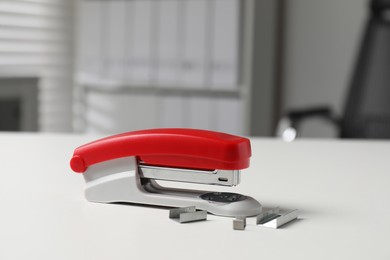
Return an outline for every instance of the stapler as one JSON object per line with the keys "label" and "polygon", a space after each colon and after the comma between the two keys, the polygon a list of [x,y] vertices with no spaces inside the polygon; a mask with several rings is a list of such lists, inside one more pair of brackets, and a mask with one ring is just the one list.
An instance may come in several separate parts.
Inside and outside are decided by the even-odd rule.
{"label": "stapler", "polygon": [[130,203],[174,207],[197,206],[195,207],[216,215],[233,217],[240,216],[255,216],[261,212],[261,204],[251,197],[235,193],[225,192],[215,192],[164,187],[160,181],[185,182],[203,184],[233,186],[240,184],[240,170],[248,167],[251,154],[250,139],[223,133],[203,130],[174,128],[172,129],[153,129],[136,131],[115,135],[92,142],[76,148],[70,162],[71,169],[78,173],[82,173],[86,183],[85,196],[88,201],[104,203]]}

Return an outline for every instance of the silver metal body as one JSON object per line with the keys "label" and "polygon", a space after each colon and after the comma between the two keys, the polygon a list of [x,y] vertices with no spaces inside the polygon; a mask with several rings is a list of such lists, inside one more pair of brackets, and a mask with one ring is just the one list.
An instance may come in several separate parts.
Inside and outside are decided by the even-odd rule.
{"label": "silver metal body", "polygon": [[[207,191],[193,190],[184,189],[166,188],[159,185],[154,178],[167,180],[165,173],[177,181],[195,182],[217,184],[221,182],[225,185],[228,183],[238,184],[239,180],[237,172],[229,173],[223,172],[215,173],[204,171],[196,172],[199,176],[199,181],[195,180],[198,175],[175,172],[172,168],[164,168],[168,172],[163,171],[156,174],[156,167],[151,167],[139,166],[135,157],[127,157],[113,160],[90,166],[87,171],[83,174],[86,182],[85,196],[88,201],[106,203],[124,202],[173,207],[184,207],[193,205],[200,209],[205,210],[212,214],[231,217],[240,216],[253,216],[258,215],[261,211],[261,204],[254,199],[248,196],[242,196],[242,199],[231,201],[211,201],[200,197],[211,192]],[[227,178],[228,180],[221,181],[220,178]]]}
{"label": "silver metal body", "polygon": [[291,211],[285,212],[281,212],[279,208],[278,207],[263,212],[257,216],[256,224],[267,227],[278,228],[285,224],[286,224],[298,218],[298,210],[296,209]]}
{"label": "silver metal body", "polygon": [[179,219],[177,220],[181,223],[195,222],[196,221],[207,220],[207,211],[203,210],[201,210],[197,211],[195,206],[191,206],[189,207],[175,208],[170,210],[169,214],[169,218],[174,219]]}
{"label": "silver metal body", "polygon": [[237,186],[240,182],[240,170],[211,170],[213,171],[199,170],[185,169],[177,168],[159,167],[144,165],[140,164],[139,167],[139,173],[141,178],[145,178],[157,180],[165,180],[172,181],[193,183],[214,185],[231,186]]}
{"label": "silver metal body", "polygon": [[246,224],[246,218],[244,217],[239,217],[233,220],[233,229],[236,230],[245,230]]}

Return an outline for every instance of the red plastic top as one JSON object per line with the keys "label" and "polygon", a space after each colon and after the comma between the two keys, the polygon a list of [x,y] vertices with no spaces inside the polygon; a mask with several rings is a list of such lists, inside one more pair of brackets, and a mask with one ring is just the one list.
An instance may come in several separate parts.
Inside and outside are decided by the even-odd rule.
{"label": "red plastic top", "polygon": [[154,129],[129,132],[108,137],[86,144],[75,149],[70,165],[73,171],[80,173],[85,172],[89,166],[105,161],[130,156],[136,156],[138,159],[146,164],[160,166],[187,168],[198,169],[217,169],[226,170],[243,169],[249,167],[249,161],[251,154],[250,139],[223,133],[203,130],[187,129],[178,129]]}

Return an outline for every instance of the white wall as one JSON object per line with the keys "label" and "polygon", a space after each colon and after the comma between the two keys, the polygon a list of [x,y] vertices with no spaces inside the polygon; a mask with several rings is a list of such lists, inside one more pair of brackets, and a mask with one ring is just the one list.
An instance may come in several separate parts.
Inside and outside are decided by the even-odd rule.
{"label": "white wall", "polygon": [[[367,0],[287,0],[286,5],[284,55],[284,65],[282,107],[283,111],[294,108],[301,108],[324,104],[329,105],[340,115],[343,109],[346,92],[348,88],[357,51],[368,14],[367,9],[368,4]],[[304,127],[303,131],[305,136],[326,136],[330,134],[329,129],[320,128],[318,122],[309,122]]]}

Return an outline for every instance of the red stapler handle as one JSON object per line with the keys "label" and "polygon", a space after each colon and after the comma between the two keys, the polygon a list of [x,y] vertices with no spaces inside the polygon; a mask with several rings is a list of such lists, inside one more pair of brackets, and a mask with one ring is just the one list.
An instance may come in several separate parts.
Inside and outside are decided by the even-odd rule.
{"label": "red stapler handle", "polygon": [[140,162],[151,165],[170,167],[177,167],[195,169],[215,169],[228,170],[243,169],[249,167],[249,161],[251,154],[250,139],[223,133],[203,130],[187,129],[178,129],[155,129],[135,131],[112,136],[98,140],[76,148],[70,163],[72,170],[79,173],[85,172],[89,166],[102,162],[123,157],[136,156]]}

